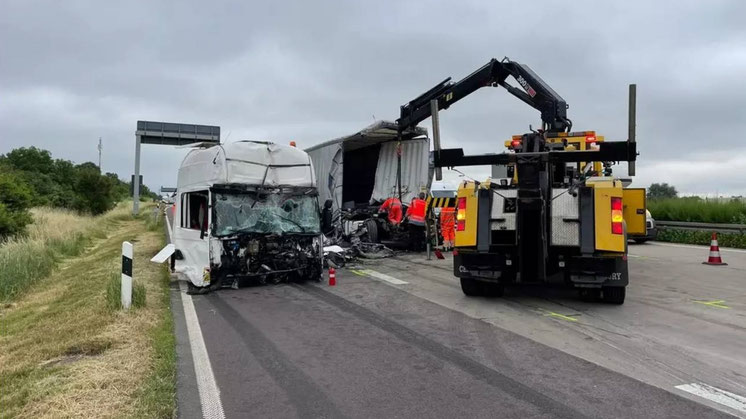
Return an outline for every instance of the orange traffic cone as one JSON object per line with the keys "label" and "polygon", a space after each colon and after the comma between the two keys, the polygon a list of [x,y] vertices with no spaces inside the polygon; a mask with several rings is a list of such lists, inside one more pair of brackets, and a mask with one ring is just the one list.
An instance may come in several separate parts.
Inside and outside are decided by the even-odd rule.
{"label": "orange traffic cone", "polygon": [[331,267],[330,267],[328,271],[329,282],[329,286],[335,286],[336,284],[336,275],[335,268]]}
{"label": "orange traffic cone", "polygon": [[719,248],[717,240],[717,233],[713,231],[708,260],[702,264],[713,265],[727,265],[727,263],[724,263],[720,255]]}

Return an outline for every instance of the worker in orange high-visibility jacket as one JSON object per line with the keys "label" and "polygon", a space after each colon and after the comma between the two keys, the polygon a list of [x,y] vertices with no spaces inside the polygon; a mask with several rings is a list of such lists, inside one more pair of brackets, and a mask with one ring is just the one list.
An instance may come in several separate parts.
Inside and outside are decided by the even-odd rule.
{"label": "worker in orange high-visibility jacket", "polygon": [[449,250],[453,248],[454,244],[455,236],[455,207],[442,207],[440,214],[440,222],[441,232],[443,239],[443,246],[445,250]]}
{"label": "worker in orange high-visibility jacket", "polygon": [[427,204],[426,203],[424,193],[420,193],[418,197],[413,198],[409,207],[406,213],[408,220],[410,236],[410,244],[413,251],[424,251],[426,241],[425,232],[425,217]]}
{"label": "worker in orange high-visibility jacket", "polygon": [[378,212],[387,212],[387,217],[389,222],[393,225],[399,225],[403,219],[402,206],[401,201],[395,197],[391,197],[386,200],[379,208]]}

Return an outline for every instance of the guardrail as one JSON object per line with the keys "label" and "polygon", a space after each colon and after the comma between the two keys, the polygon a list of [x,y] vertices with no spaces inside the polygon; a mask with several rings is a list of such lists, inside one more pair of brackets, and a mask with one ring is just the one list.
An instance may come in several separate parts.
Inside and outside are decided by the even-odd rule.
{"label": "guardrail", "polygon": [[713,231],[721,233],[737,233],[746,234],[746,224],[732,224],[710,223],[691,222],[669,221],[662,221],[656,220],[655,223],[658,228],[663,229],[669,228],[672,229],[686,230],[707,231]]}

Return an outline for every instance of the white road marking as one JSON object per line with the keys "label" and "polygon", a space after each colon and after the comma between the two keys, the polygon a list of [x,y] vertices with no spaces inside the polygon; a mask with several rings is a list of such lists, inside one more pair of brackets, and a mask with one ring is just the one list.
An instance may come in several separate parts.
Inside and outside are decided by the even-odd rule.
{"label": "white road marking", "polygon": [[675,388],[698,396],[710,400],[738,411],[746,413],[746,397],[741,396],[706,384],[698,383],[678,385]]}
{"label": "white road marking", "polygon": [[[658,242],[648,242],[649,245],[669,247],[687,248],[691,249],[702,250],[709,250],[710,246],[708,245],[694,245],[678,244]],[[746,253],[746,250],[741,249],[727,248],[721,247],[718,249],[722,252]]]}
{"label": "white road marking", "polygon": [[[179,286],[182,293],[181,297],[192,355],[203,417],[210,419],[224,419],[225,415],[220,398],[220,393],[214,375],[206,348],[201,330],[194,306],[192,296],[186,294],[187,288],[185,281],[179,281]],[[167,214],[164,214],[167,225],[168,240],[171,244],[171,224]]]}
{"label": "white road marking", "polygon": [[220,398],[220,394],[219,389],[215,380],[197,316],[191,296],[186,294],[187,287],[184,281],[179,281],[179,285],[182,292],[181,296],[192,354],[196,376],[199,395],[202,408],[203,417],[210,419],[224,419],[225,416]]}
{"label": "white road marking", "polygon": [[395,285],[399,285],[408,284],[408,282],[400,280],[391,276],[373,270],[367,269],[363,269],[359,271],[373,277],[390,283]]}

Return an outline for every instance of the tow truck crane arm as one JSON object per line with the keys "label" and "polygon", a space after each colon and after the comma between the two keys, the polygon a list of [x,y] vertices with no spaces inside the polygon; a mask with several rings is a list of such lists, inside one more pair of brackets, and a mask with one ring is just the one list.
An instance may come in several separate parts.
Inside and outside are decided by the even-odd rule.
{"label": "tow truck crane arm", "polygon": [[[503,86],[510,93],[530,106],[540,111],[545,132],[570,132],[573,123],[567,118],[567,110],[568,106],[564,99],[560,96],[526,65],[511,61],[507,57],[502,60],[493,59],[470,75],[455,83],[449,77],[423,94],[401,107],[400,117],[397,121],[400,132],[413,128],[419,123],[431,116],[431,100],[437,100],[438,110],[446,109],[454,103],[483,87]],[[505,81],[511,75],[521,86],[523,90],[509,84]]]}

